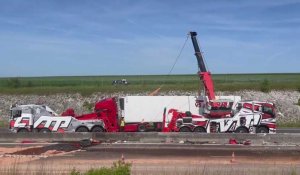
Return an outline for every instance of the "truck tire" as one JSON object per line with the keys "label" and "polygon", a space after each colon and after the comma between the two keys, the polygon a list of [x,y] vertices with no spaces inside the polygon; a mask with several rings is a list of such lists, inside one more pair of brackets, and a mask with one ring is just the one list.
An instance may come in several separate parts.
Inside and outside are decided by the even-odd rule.
{"label": "truck tire", "polygon": [[266,127],[263,126],[259,127],[256,131],[256,133],[269,133],[269,129]]}
{"label": "truck tire", "polygon": [[146,130],[146,126],[144,124],[140,124],[139,126],[138,124],[138,132],[145,132]]}
{"label": "truck tire", "polygon": [[248,129],[244,127],[240,127],[236,129],[235,132],[236,133],[248,133]]}
{"label": "truck tire", "polygon": [[20,129],[16,132],[21,133],[25,133],[29,132],[27,129],[23,128],[21,129]]}
{"label": "truck tire", "polygon": [[80,146],[83,147],[87,147],[92,145],[92,143],[90,139],[85,139],[80,141]]}
{"label": "truck tire", "polygon": [[104,129],[102,127],[96,126],[92,129],[91,133],[92,132],[104,132]]}
{"label": "truck tire", "polygon": [[179,132],[191,132],[190,128],[185,126],[186,127],[181,127],[179,130]]}
{"label": "truck tire", "polygon": [[82,126],[82,127],[77,128],[76,131],[77,132],[89,132],[89,130],[85,127]]}
{"label": "truck tire", "polygon": [[194,128],[193,132],[203,133],[207,133],[206,132],[205,128],[201,127],[198,127]]}
{"label": "truck tire", "polygon": [[51,131],[47,128],[43,128],[38,131],[41,133],[50,133]]}

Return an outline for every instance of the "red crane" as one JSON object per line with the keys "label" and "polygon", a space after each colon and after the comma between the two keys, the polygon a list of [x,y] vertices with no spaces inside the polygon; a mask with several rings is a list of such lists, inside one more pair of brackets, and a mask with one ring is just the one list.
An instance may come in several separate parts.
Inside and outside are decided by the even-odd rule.
{"label": "red crane", "polygon": [[195,53],[195,55],[197,59],[198,65],[198,70],[199,68],[198,74],[204,86],[205,91],[205,95],[209,98],[208,99],[207,107],[210,107],[209,112],[209,117],[217,118],[221,118],[227,116],[231,113],[231,108],[233,104],[234,103],[230,100],[216,100],[215,92],[214,90],[214,86],[211,74],[207,69],[204,60],[202,53],[198,44],[197,37],[197,33],[195,32],[190,32],[191,39],[194,47]]}

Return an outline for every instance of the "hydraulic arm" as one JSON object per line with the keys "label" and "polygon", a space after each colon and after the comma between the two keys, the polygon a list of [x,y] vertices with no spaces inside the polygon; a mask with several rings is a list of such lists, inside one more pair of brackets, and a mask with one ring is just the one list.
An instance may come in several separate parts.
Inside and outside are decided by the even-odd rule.
{"label": "hydraulic arm", "polygon": [[197,37],[196,38],[197,34],[196,32],[190,32],[191,39],[194,47],[195,53],[195,55],[197,59],[199,71],[198,72],[200,78],[203,83],[205,90],[207,97],[208,95],[209,100],[215,100],[214,85],[211,77],[211,73],[208,71],[207,70],[206,65],[205,67],[204,59],[201,52],[200,48],[198,44]]}

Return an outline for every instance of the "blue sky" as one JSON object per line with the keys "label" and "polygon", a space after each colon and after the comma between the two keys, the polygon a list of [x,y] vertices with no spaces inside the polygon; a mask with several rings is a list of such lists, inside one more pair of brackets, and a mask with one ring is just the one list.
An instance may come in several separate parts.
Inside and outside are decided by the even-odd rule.
{"label": "blue sky", "polygon": [[[0,0],[0,77],[23,76],[105,75],[123,75],[168,74],[187,36],[188,31],[198,31],[198,38],[209,69],[212,73],[267,73],[300,72],[300,0],[247,0],[243,1],[237,0],[226,1],[178,0],[80,0]],[[197,72],[197,64],[190,38],[171,74],[192,74]]]}

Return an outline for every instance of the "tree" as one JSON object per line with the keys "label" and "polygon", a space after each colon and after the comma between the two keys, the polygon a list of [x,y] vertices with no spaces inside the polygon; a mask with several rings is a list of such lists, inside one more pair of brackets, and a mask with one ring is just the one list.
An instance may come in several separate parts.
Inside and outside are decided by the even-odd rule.
{"label": "tree", "polygon": [[260,89],[261,91],[266,93],[270,92],[270,84],[268,80],[266,78],[261,84]]}
{"label": "tree", "polygon": [[8,83],[7,83],[9,87],[15,88],[19,88],[21,86],[21,82],[20,82],[19,78],[9,78],[8,81]]}

